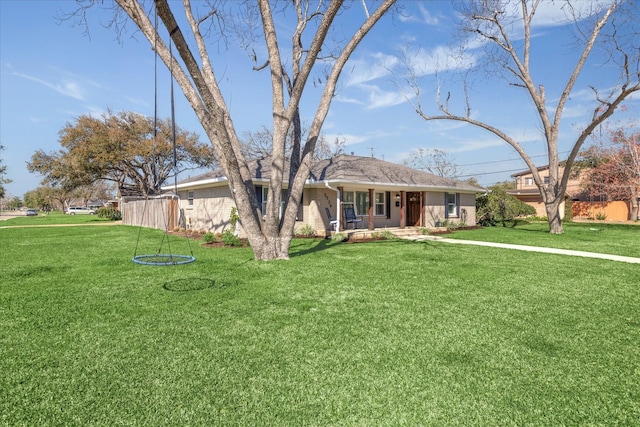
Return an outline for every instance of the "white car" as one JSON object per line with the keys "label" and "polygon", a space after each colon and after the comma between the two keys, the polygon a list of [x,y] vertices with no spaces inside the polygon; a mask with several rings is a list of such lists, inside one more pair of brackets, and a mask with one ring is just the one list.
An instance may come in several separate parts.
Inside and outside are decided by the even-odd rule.
{"label": "white car", "polygon": [[92,215],[95,214],[95,210],[85,207],[69,207],[66,211],[65,213],[70,215],[81,214],[88,214]]}

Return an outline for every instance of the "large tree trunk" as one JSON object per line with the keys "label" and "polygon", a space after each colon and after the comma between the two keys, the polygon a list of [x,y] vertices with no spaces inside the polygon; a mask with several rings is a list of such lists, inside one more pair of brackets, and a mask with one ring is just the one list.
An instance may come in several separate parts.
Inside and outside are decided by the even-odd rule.
{"label": "large tree trunk", "polygon": [[637,189],[637,187],[633,187],[631,194],[630,207],[631,205],[630,213],[630,217],[629,219],[633,221],[637,221],[638,220],[639,208],[639,203],[638,199],[640,195]]}
{"label": "large tree trunk", "polygon": [[278,259],[285,260],[289,259],[289,248],[291,243],[292,237],[286,236],[276,236],[272,237],[263,237],[256,245],[252,243],[252,248],[254,252],[254,256],[256,260],[271,260]]}
{"label": "large tree trunk", "polygon": [[545,208],[547,215],[549,227],[549,232],[552,234],[563,234],[562,216],[560,211],[560,207],[563,197],[561,196],[551,194],[547,194],[545,202]]}

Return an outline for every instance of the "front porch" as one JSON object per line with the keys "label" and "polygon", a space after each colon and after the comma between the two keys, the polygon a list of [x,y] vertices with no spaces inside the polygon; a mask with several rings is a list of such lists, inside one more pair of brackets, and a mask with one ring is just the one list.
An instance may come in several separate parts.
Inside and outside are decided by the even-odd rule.
{"label": "front porch", "polygon": [[389,227],[379,228],[371,230],[367,229],[352,229],[342,230],[336,233],[336,231],[326,232],[325,235],[319,237],[331,238],[337,234],[337,233],[342,235],[349,240],[356,240],[373,238],[386,235],[388,232],[399,238],[405,238],[415,236],[421,236],[427,234],[442,232],[448,229],[445,227],[424,227],[410,226],[408,227]]}

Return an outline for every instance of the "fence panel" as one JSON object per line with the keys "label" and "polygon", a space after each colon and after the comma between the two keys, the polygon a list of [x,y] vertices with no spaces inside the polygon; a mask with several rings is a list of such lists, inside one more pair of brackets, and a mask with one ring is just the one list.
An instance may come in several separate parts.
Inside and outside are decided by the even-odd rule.
{"label": "fence panel", "polygon": [[174,198],[159,198],[155,199],[126,201],[121,206],[122,220],[124,225],[131,225],[170,231],[174,229],[178,226],[178,200]]}

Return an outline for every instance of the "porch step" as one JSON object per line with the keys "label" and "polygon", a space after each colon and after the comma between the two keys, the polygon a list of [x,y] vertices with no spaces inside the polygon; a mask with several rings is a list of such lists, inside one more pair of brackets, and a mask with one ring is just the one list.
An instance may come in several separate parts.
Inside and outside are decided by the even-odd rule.
{"label": "porch step", "polygon": [[412,228],[396,229],[390,230],[392,234],[399,238],[406,238],[411,237],[422,236],[423,234],[420,228],[414,227],[410,227]]}

